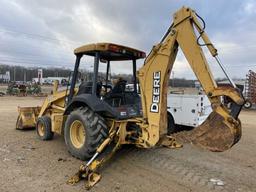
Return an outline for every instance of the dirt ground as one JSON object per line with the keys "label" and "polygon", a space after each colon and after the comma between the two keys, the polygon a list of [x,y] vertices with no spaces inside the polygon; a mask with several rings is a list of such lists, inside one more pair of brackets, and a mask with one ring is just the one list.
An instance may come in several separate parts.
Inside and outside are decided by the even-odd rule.
{"label": "dirt ground", "polygon": [[[231,149],[225,152],[219,153],[208,152],[191,145],[187,144],[182,148],[173,150],[165,148],[145,149],[139,149],[132,147],[125,147],[118,152],[111,161],[101,170],[102,176],[102,180],[91,190],[92,192],[107,191],[146,191],[201,192],[209,191],[252,192],[256,192],[256,116],[256,111],[242,111],[240,116],[243,128],[243,135],[241,141]],[[6,96],[0,98],[0,168],[1,172],[0,177],[0,192],[6,192],[23,191],[30,192],[39,191],[37,192],[84,191],[83,181],[74,186],[70,186],[65,183],[68,177],[76,172],[81,162],[70,155],[66,150],[63,138],[56,135],[52,141],[43,142],[38,139],[34,130],[24,131],[15,130],[15,123],[17,115],[17,106],[36,106],[41,104],[43,98],[21,97],[14,97]],[[216,184],[213,179],[219,179],[223,182]]]}

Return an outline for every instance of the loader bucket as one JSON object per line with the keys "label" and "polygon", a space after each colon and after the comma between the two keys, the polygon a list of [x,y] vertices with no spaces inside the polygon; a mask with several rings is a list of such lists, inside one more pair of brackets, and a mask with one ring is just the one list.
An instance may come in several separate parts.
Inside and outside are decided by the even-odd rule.
{"label": "loader bucket", "polygon": [[175,134],[175,138],[182,142],[189,142],[191,143],[207,149],[211,151],[220,152],[224,151],[229,149],[240,140],[241,136],[241,124],[239,120],[233,120],[235,119],[230,120],[230,122],[224,119],[221,115],[216,112],[212,112],[208,117],[204,123],[190,131],[184,132],[182,132]]}
{"label": "loader bucket", "polygon": [[39,114],[41,107],[18,107],[18,117],[16,123],[16,129],[22,130],[24,129],[35,128],[36,124],[37,118]]}

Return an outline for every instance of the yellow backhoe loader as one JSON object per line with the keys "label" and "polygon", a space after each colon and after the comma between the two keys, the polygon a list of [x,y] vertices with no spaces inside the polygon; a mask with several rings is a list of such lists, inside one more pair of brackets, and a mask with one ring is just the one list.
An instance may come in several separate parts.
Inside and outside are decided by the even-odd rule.
{"label": "yellow backhoe loader", "polygon": [[[204,30],[205,24],[201,17],[192,9],[183,7],[174,14],[173,22],[159,44],[155,45],[145,60],[144,65],[136,72],[136,60],[145,58],[145,52],[124,46],[111,43],[101,43],[86,45],[75,49],[76,60],[70,87],[65,91],[57,92],[55,87],[53,94],[45,100],[40,110],[35,126],[39,137],[43,140],[52,139],[54,133],[64,135],[65,142],[68,150],[73,156],[82,160],[88,160],[86,164],[81,165],[79,170],[67,183],[74,184],[82,178],[86,180],[86,187],[89,188],[99,181],[100,175],[96,173],[97,169],[105,163],[122,144],[133,144],[141,148],[151,148],[158,144],[160,140],[167,141],[174,141],[165,137],[168,129],[167,115],[167,94],[169,78],[179,47],[182,51],[212,104],[213,111],[202,125],[184,135],[174,134],[174,136],[213,151],[225,151],[238,142],[241,136],[241,124],[238,117],[244,102],[243,97],[220,63],[217,52]],[[108,85],[109,69],[112,61],[127,61],[131,61],[133,68],[134,89],[130,91],[125,91],[126,81],[120,79],[113,88]],[[233,87],[220,88],[215,82],[202,49],[205,45],[223,70]],[[76,88],[76,82],[78,77],[80,60],[84,56],[94,57],[94,74],[92,82],[86,81]],[[104,83],[98,81],[98,70],[102,60],[106,62],[106,78]],[[232,104],[230,109],[226,108],[221,101],[222,96],[230,97]],[[18,124],[20,129],[30,116],[22,115],[22,109]],[[137,77],[139,79],[140,95],[137,89]],[[107,90],[102,93],[102,89]]]}

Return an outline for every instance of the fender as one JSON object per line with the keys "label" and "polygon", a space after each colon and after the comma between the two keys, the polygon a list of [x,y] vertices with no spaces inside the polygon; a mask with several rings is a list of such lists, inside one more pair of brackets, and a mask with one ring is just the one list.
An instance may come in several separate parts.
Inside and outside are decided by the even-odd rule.
{"label": "fender", "polygon": [[97,97],[91,94],[81,94],[77,96],[74,96],[70,104],[69,103],[67,107],[65,110],[64,115],[66,115],[70,114],[73,109],[83,106],[87,106],[91,108],[94,112],[100,113],[104,113],[108,116],[118,118],[119,116],[116,111],[113,110],[111,106],[110,106],[102,100],[101,100]]}

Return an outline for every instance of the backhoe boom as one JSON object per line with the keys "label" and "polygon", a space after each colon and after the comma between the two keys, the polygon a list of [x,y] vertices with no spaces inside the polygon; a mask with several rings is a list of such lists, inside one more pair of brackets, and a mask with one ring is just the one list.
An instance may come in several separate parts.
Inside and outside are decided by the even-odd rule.
{"label": "backhoe boom", "polygon": [[[162,41],[154,47],[146,59],[143,67],[139,70],[138,74],[141,90],[141,95],[143,110],[143,117],[146,121],[148,126],[147,129],[149,137],[146,143],[150,146],[155,145],[158,141],[160,136],[165,132],[167,124],[167,113],[167,99],[168,81],[177,53],[179,47],[183,52],[196,76],[200,82],[212,105],[213,111],[204,124],[194,131],[200,130],[200,133],[197,133],[198,137],[194,138],[192,142],[200,144],[213,151],[222,151],[229,148],[238,141],[241,135],[241,126],[239,121],[237,118],[244,101],[238,90],[234,88],[226,88],[218,87],[214,79],[200,44],[199,39],[196,35],[195,30],[196,29],[206,45],[213,57],[217,56],[217,49],[214,47],[197,18],[197,14],[190,8],[184,7],[174,14],[174,19],[173,23]],[[233,102],[234,109],[230,111],[222,105],[220,97],[225,95],[229,97]],[[215,122],[216,118],[223,123],[220,124]],[[214,139],[216,141],[206,141],[210,138]],[[214,146],[216,142],[219,142],[218,146]]]}

